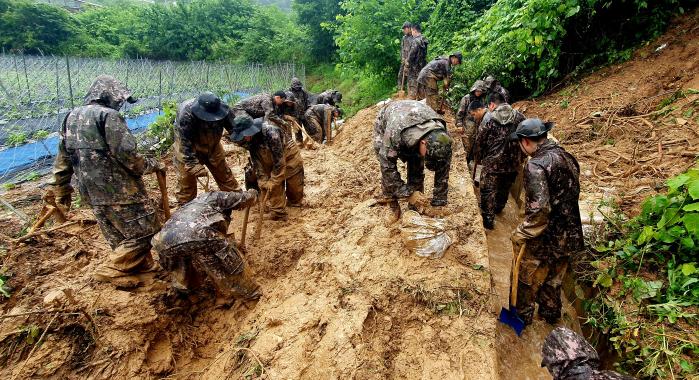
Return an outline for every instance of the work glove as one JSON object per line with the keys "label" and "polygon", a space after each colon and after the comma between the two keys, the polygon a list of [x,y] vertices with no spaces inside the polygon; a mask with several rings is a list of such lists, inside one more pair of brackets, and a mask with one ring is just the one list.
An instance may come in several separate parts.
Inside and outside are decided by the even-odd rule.
{"label": "work glove", "polygon": [[208,172],[205,166],[200,164],[196,164],[196,165],[188,167],[186,171],[191,175],[195,176],[196,177],[204,177],[208,176]]}
{"label": "work glove", "polygon": [[260,190],[262,190],[266,192],[270,192],[277,186],[276,182],[268,179],[269,180],[258,180],[258,184],[260,188]]}
{"label": "work glove", "polygon": [[253,204],[257,202],[258,196],[259,194],[257,190],[255,189],[246,190],[248,191],[246,192],[251,196],[254,201]]}

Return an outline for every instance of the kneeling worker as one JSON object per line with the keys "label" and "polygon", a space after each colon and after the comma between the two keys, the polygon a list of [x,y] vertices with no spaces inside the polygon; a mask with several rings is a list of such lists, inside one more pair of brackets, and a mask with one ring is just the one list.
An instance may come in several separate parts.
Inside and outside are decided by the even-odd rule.
{"label": "kneeling worker", "polygon": [[[381,168],[383,193],[386,198],[393,199],[392,206],[397,207],[397,199],[407,198],[415,191],[424,192],[424,166],[435,172],[432,206],[443,206],[447,204],[448,183],[452,151],[452,140],[447,131],[445,120],[430,107],[418,101],[409,100],[391,102],[380,111],[375,123],[374,134],[374,148]],[[398,159],[407,163],[407,185],[402,179],[397,166]]]}
{"label": "kneeling worker", "polygon": [[256,176],[258,185],[262,192],[262,198],[268,197],[273,220],[287,220],[286,203],[287,198],[291,206],[299,207],[303,198],[304,180],[303,162],[298,148],[292,150],[287,143],[287,138],[281,129],[273,124],[260,118],[253,120],[247,115],[235,117],[233,130],[230,137],[235,143],[249,151],[252,165],[252,173]]}
{"label": "kneeling worker", "polygon": [[188,290],[199,285],[206,276],[210,277],[219,296],[228,299],[238,297],[249,300],[260,298],[259,287],[251,278],[235,242],[227,236],[232,210],[238,210],[255,205],[257,198],[257,190],[249,190],[245,192],[225,192],[217,191],[205,193],[179,208],[165,224],[159,233],[152,238],[153,249],[158,253],[160,265],[170,273],[174,286],[182,290]]}
{"label": "kneeling worker", "polygon": [[307,108],[309,109],[305,112],[306,130],[312,139],[321,144],[325,139],[328,143],[332,141],[332,124],[333,120],[341,117],[341,110],[334,106],[327,104],[318,104]]}
{"label": "kneeling worker", "polygon": [[520,123],[511,137],[517,140],[522,151],[530,157],[524,170],[525,206],[525,218],[511,236],[515,252],[519,252],[521,245],[526,244],[519,275],[517,307],[526,324],[531,324],[536,303],[539,304],[538,314],[551,324],[555,323],[561,316],[561,286],[570,256],[583,248],[583,235],[578,202],[580,190],[579,179],[579,165],[575,158],[552,140],[547,139],[547,133],[552,127],[553,123],[544,123],[539,119],[526,119]]}

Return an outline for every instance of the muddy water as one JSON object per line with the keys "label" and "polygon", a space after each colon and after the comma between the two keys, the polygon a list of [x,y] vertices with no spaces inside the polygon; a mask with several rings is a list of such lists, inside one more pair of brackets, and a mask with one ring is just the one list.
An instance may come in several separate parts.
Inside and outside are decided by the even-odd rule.
{"label": "muddy water", "polygon": [[[496,342],[498,357],[498,371],[500,379],[535,380],[551,378],[547,370],[540,367],[542,343],[546,336],[554,327],[535,317],[534,323],[526,328],[521,337],[517,337],[512,329],[498,322]],[[497,217],[495,229],[487,232],[487,239],[489,251],[489,258],[494,296],[491,300],[491,307],[494,313],[499,314],[501,308],[509,306],[510,276],[512,253],[512,245],[510,241],[510,237],[519,220],[518,209],[514,201],[511,197],[504,212]],[[563,303],[563,316],[558,324],[567,326],[576,331],[580,331],[576,313],[564,296]]]}

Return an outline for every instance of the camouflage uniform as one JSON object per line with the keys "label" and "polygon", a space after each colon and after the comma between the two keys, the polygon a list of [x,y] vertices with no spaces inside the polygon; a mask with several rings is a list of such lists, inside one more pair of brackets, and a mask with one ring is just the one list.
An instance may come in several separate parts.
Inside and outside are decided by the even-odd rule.
{"label": "camouflage uniform", "polygon": [[[477,134],[477,124],[473,117],[469,114],[468,109],[469,105],[475,101],[480,101],[486,107],[485,100],[488,90],[483,81],[477,80],[472,87],[469,94],[468,94],[461,99],[456,116],[456,126],[463,128],[463,133],[462,140],[467,156],[467,160],[471,161],[473,157],[471,153],[473,149],[473,145]],[[481,91],[481,95],[480,97],[475,94],[477,90]]]}
{"label": "camouflage uniform", "polygon": [[228,116],[220,121],[212,122],[200,120],[192,113],[192,107],[197,100],[192,98],[180,104],[175,123],[174,159],[173,160],[178,172],[178,184],[176,192],[177,201],[181,206],[195,198],[197,194],[197,181],[195,175],[190,172],[198,164],[205,165],[211,173],[221,191],[231,191],[238,190],[239,186],[225,160],[225,152],[220,141],[225,128],[229,133],[232,127],[233,115],[230,111]]}
{"label": "camouflage uniform", "polygon": [[70,184],[72,176],[76,175],[82,201],[92,206],[93,212],[103,234],[113,251],[110,255],[110,262],[97,272],[105,277],[116,277],[143,268],[150,256],[150,237],[159,230],[159,224],[155,211],[151,205],[141,176],[157,170],[158,163],[154,159],[142,157],[137,151],[136,142],[119,110],[130,94],[127,88],[112,77],[101,74],[93,83],[85,99],[85,105],[76,108],[67,115],[61,127],[58,151],[54,165],[52,187],[57,198],[69,200],[73,190]]}
{"label": "camouflage uniform", "polygon": [[429,105],[433,110],[438,111],[440,106],[438,85],[438,81],[449,81],[452,74],[452,68],[449,57],[439,57],[430,62],[421,70],[417,79],[418,85],[418,98],[426,98],[427,105]]}
{"label": "camouflage uniform", "polygon": [[[301,81],[297,78],[293,78],[291,86],[289,90],[293,95],[296,103],[294,116],[302,126],[308,129],[307,125],[307,121],[305,119],[305,114],[310,105],[310,95],[303,87]],[[296,141],[301,142],[303,138],[300,130],[296,135]]]}
{"label": "camouflage uniform", "polygon": [[561,282],[566,270],[569,256],[583,248],[583,238],[578,201],[580,189],[579,184],[579,166],[575,158],[554,142],[547,139],[529,159],[524,172],[524,183],[526,194],[526,208],[524,221],[518,226],[513,235],[515,245],[526,243],[525,255],[522,261],[519,278],[517,305],[526,322],[530,322],[533,317],[535,302],[539,304],[539,314],[553,324],[560,316],[561,303],[560,294]]}
{"label": "camouflage uniform", "polygon": [[[411,48],[412,41],[414,39],[412,35],[408,34],[403,36],[401,40],[400,68],[399,69],[397,83],[397,87],[401,87],[401,85],[405,83],[403,76],[408,76],[408,70],[406,66]],[[404,88],[399,88],[402,90]]]}
{"label": "camouflage uniform", "polygon": [[491,76],[490,76],[483,81],[488,89],[488,94],[487,98],[489,103],[491,94],[496,93],[500,93],[505,101],[508,105],[511,101],[509,92],[502,86],[498,80]]}
{"label": "camouflage uniform", "polygon": [[342,94],[337,90],[329,89],[325,91],[312,97],[311,101],[309,106],[319,104],[328,104],[334,106],[338,106],[342,99]]}
{"label": "camouflage uniform", "polygon": [[306,130],[308,133],[316,142],[321,143],[326,137],[328,133],[331,133],[331,126],[334,115],[333,114],[337,108],[327,104],[319,104],[311,107],[306,111],[305,118],[307,122]]}
{"label": "camouflage uniform", "polygon": [[289,141],[289,137],[284,133],[282,129],[269,122],[257,118],[254,123],[261,123],[261,131],[254,136],[250,142],[244,142],[238,143],[250,152],[251,169],[250,174],[256,178],[246,178],[247,188],[254,188],[257,182],[265,183],[271,181],[274,185],[268,197],[270,211],[275,219],[285,218],[287,214],[286,209],[286,199],[293,205],[300,205],[303,198],[304,182],[304,174],[303,161],[300,155],[300,151],[294,141]]}
{"label": "camouflage uniform", "polygon": [[500,213],[504,208],[507,202],[509,190],[515,180],[524,160],[524,156],[517,142],[510,139],[510,135],[516,130],[518,124],[525,119],[524,115],[514,109],[508,104],[501,104],[492,112],[485,115],[478,129],[473,152],[474,160],[482,166],[480,182],[480,205],[485,227],[490,228],[495,219],[495,215]]}
{"label": "camouflage uniform", "polygon": [[272,95],[265,93],[246,98],[235,104],[232,108],[234,115],[237,116],[242,112],[246,113],[254,119],[259,118],[263,118],[274,121],[276,123],[284,123],[283,119],[282,119],[285,114],[289,114],[293,115],[293,112],[290,113],[288,107],[284,105],[276,105],[272,99]]}
{"label": "camouflage uniform", "polygon": [[165,224],[160,232],[152,238],[153,249],[158,253],[160,265],[170,273],[175,287],[182,289],[191,289],[198,285],[203,277],[208,276],[212,281],[218,293],[226,297],[243,297],[248,299],[259,298],[258,285],[253,281],[237,248],[235,241],[226,235],[231,219],[232,210],[240,210],[255,204],[256,192],[222,192],[216,191],[203,194],[178,209]]}
{"label": "camouflage uniform", "polygon": [[[424,192],[424,158],[419,156],[418,149],[420,140],[433,130],[446,130],[446,122],[441,116],[420,102],[412,100],[392,101],[380,111],[375,122],[374,135],[374,148],[381,168],[383,195],[387,198],[393,198],[406,197],[415,191]],[[443,166],[436,168],[433,195],[433,200],[447,201],[450,161]],[[402,179],[397,166],[398,159],[407,163],[407,185]]]}
{"label": "camouflage uniform", "polygon": [[421,35],[413,38],[407,60],[409,68],[408,69],[408,94],[411,99],[418,99],[418,78],[421,71],[427,63],[426,59],[429,41],[423,36]]}
{"label": "camouflage uniform", "polygon": [[597,369],[599,366],[599,358],[595,349],[581,336],[566,327],[556,327],[545,339],[542,350],[542,361],[541,366],[547,368],[554,380],[634,380],[634,378],[626,375],[623,375],[613,371],[602,371]]}

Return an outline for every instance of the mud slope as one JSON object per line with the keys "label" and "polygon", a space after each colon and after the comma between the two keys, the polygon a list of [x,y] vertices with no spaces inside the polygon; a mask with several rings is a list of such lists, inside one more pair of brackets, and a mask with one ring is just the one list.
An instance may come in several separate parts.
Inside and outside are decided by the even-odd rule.
{"label": "mud slope", "polygon": [[[249,241],[247,259],[265,293],[257,304],[236,304],[231,309],[215,307],[209,287],[194,294],[192,303],[170,294],[166,282],[154,275],[144,278],[145,286],[131,291],[93,282],[90,275],[110,251],[95,225],[77,225],[37,237],[10,249],[4,259],[4,267],[9,269],[13,296],[0,305],[7,318],[0,319],[0,373],[5,376],[124,378],[146,378],[158,376],[173,378],[359,378],[492,379],[497,377],[494,316],[489,310],[489,281],[487,247],[470,180],[466,174],[461,143],[455,144],[456,154],[450,180],[449,206],[438,212],[449,221],[453,245],[441,260],[421,259],[404,249],[398,223],[386,225],[387,210],[370,202],[379,191],[379,169],[370,144],[377,106],[360,112],[345,124],[332,145],[303,153],[307,173],[305,207],[291,210],[289,223],[264,221],[261,241]],[[4,196],[30,216],[38,213],[41,189],[27,187]],[[7,235],[17,235],[19,222],[12,214],[3,214],[1,230]],[[229,162],[241,180],[242,152],[231,146]],[[45,343],[32,352],[33,344],[29,344],[46,330]],[[92,219],[91,213],[84,209],[73,212],[72,218]],[[157,199],[155,182],[148,179],[153,198]],[[174,190],[174,173],[170,173],[170,189]],[[427,189],[432,189],[432,176],[428,174]],[[250,225],[255,226],[257,216],[253,212]],[[241,231],[238,223],[230,231]]]}
{"label": "mud slope", "polygon": [[581,164],[581,183],[588,199],[613,198],[626,210],[633,212],[644,198],[662,188],[665,180],[684,171],[694,163],[698,154],[699,134],[699,63],[699,8],[677,19],[665,34],[637,50],[630,61],[604,68],[550,95],[516,104],[529,116],[536,116],[556,122],[555,135],[569,151],[576,155]]}

